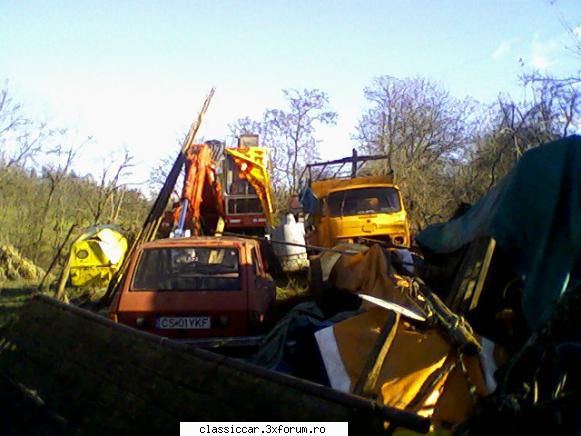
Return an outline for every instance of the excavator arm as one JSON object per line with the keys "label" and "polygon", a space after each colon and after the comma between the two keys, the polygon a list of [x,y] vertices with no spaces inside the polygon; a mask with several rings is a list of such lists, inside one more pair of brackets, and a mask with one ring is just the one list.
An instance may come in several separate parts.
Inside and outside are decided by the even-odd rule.
{"label": "excavator arm", "polygon": [[187,151],[186,158],[184,183],[179,204],[174,211],[174,233],[178,236],[182,236],[189,227],[193,235],[202,235],[202,222],[204,218],[203,211],[210,211],[210,215],[214,216],[219,219],[224,217],[224,208],[221,185],[217,176],[216,167],[212,157],[212,151],[210,146],[206,144],[195,144]]}

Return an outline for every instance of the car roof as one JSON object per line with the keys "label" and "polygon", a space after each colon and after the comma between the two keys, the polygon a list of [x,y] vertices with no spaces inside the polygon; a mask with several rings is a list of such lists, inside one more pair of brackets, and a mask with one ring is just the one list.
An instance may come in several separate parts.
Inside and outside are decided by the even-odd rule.
{"label": "car roof", "polygon": [[143,248],[166,247],[177,247],[200,246],[240,246],[244,244],[257,245],[258,241],[249,238],[228,236],[194,236],[190,237],[167,238],[151,241],[143,244]]}

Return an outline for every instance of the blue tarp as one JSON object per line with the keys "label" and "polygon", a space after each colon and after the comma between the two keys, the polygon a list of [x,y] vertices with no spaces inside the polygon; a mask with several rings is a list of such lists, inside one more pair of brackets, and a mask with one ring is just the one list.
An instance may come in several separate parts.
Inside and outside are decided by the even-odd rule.
{"label": "blue tarp", "polygon": [[302,192],[300,197],[300,201],[304,211],[307,213],[313,214],[317,212],[318,208],[318,204],[319,200],[312,190],[309,188],[305,188]]}
{"label": "blue tarp", "polygon": [[285,347],[289,337],[297,334],[297,332],[306,331],[312,335],[318,330],[327,327],[356,315],[361,312],[359,310],[340,312],[328,318],[315,302],[310,301],[298,304],[281,320],[277,324],[263,340],[257,353],[251,360],[254,364],[271,369],[279,369],[283,360]]}
{"label": "blue tarp", "polygon": [[461,217],[446,223],[431,225],[418,235],[416,239],[419,244],[437,253],[451,253],[477,238],[484,236],[493,237],[499,246],[510,253],[516,270],[524,280],[523,309],[530,326],[535,328],[548,319],[553,309],[553,304],[566,290],[580,284],[581,276],[581,136],[575,135],[528,150],[506,177]]}

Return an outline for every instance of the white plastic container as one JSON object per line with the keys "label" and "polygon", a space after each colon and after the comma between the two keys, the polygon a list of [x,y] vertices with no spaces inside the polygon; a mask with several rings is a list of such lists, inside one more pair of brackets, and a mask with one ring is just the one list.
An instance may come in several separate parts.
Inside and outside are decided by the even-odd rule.
{"label": "white plastic container", "polygon": [[[297,223],[293,215],[289,213],[285,217],[283,223],[274,229],[272,233],[273,249],[282,267],[283,271],[288,272],[293,272],[309,268],[309,264],[306,248],[304,247],[305,243],[305,231],[303,222]],[[301,246],[288,245],[274,242],[275,241],[285,242],[303,245]]]}

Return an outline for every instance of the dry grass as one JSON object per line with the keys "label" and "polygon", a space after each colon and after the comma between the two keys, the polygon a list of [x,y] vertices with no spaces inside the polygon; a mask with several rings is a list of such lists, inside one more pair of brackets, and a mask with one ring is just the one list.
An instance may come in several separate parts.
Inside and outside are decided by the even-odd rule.
{"label": "dry grass", "polygon": [[279,320],[295,306],[300,303],[313,299],[308,289],[308,278],[306,273],[300,273],[296,274],[288,274],[276,279],[276,301],[272,321],[273,324]]}
{"label": "dry grass", "polygon": [[306,273],[289,273],[277,278],[275,282],[276,286],[277,301],[282,302],[300,296],[305,296],[308,292],[308,277]]}
{"label": "dry grass", "polygon": [[0,247],[0,282],[5,281],[19,281],[23,280],[28,281],[40,281],[45,274],[44,270],[33,263],[32,261],[21,255],[19,251],[13,246],[9,244],[2,244]]}

